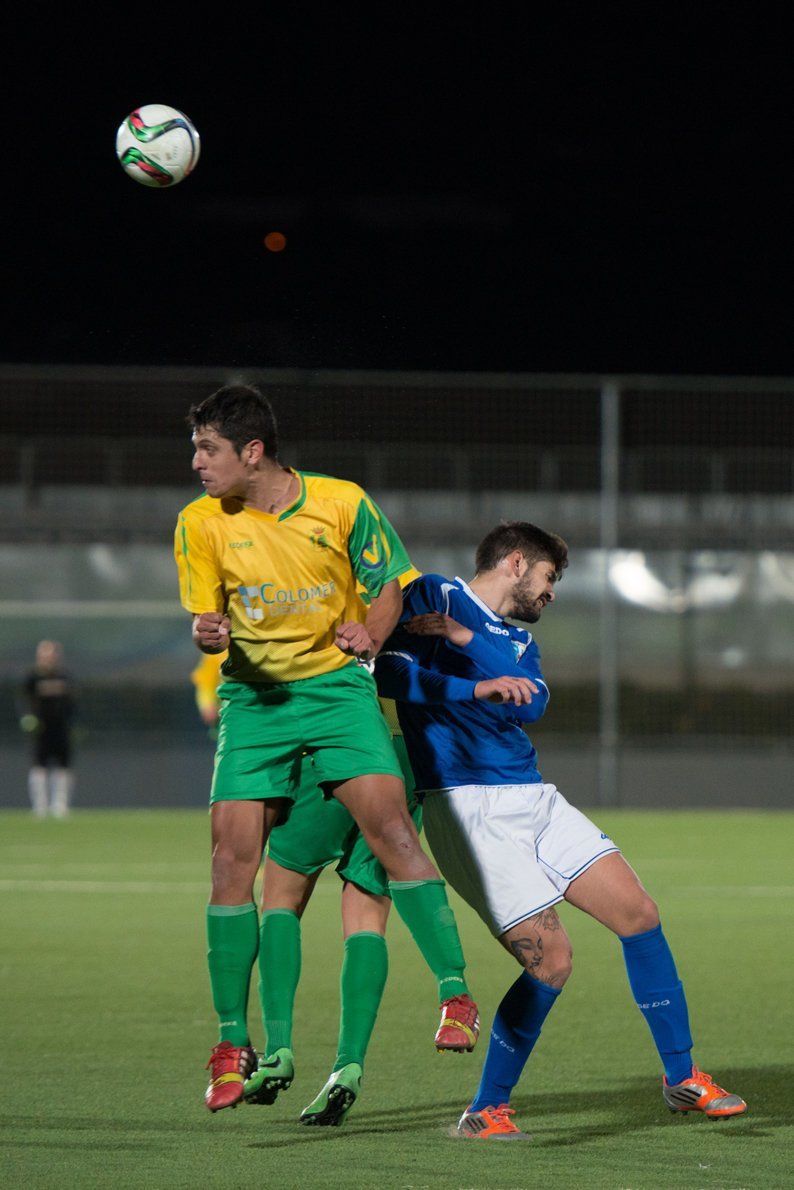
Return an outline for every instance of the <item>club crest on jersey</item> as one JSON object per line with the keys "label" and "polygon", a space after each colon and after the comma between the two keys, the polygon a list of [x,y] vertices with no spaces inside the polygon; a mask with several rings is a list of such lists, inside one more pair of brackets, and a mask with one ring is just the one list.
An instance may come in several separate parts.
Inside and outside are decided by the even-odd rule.
{"label": "club crest on jersey", "polygon": [[520,661],[527,648],[527,642],[519,641],[515,639],[511,641],[514,649],[516,662]]}
{"label": "club crest on jersey", "polygon": [[310,542],[314,548],[323,550],[331,548],[330,544],[325,534],[325,530],[323,526],[315,526],[309,536]]}

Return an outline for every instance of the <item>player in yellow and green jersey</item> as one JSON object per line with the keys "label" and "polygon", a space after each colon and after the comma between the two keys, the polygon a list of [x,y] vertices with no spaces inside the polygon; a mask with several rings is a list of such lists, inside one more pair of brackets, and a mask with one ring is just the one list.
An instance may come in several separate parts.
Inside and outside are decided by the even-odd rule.
{"label": "player in yellow and green jersey", "polygon": [[[340,980],[340,1020],[337,1051],[330,1078],[300,1116],[302,1124],[339,1126],[360,1093],[364,1062],[385,986],[389,963],[385,935],[391,902],[388,877],[345,807],[335,799],[325,799],[317,786],[310,756],[303,761],[304,780],[287,822],[271,831],[263,880],[259,959],[260,977],[259,990],[267,1048],[254,1075],[245,1084],[246,1103],[273,1104],[279,1091],[289,1088],[294,1074],[292,1035],[293,1006],[301,969],[301,919],[322,870],[334,862],[342,884],[342,914],[344,957]],[[379,699],[402,770],[409,810],[418,830],[421,826],[421,808],[414,792],[414,783],[393,701]],[[402,587],[420,575],[412,566],[405,571],[404,552],[397,543],[387,577],[397,576]],[[386,536],[394,532],[384,520]]]}
{"label": "player in yellow and green jersey", "polygon": [[[385,531],[383,514],[356,483],[287,469],[278,460],[276,421],[268,401],[256,388],[232,384],[190,409],[195,469],[206,492],[180,512],[174,540],[182,604],[193,616],[193,639],[203,653],[230,652],[222,667],[219,732],[211,794],[212,884],[207,916],[210,982],[221,1035],[210,1057],[211,1076],[205,1099],[212,1112],[238,1103],[256,1061],[247,1030],[247,990],[259,947],[259,923],[252,899],[255,876],[270,829],[287,816],[300,784],[302,756],[310,754],[318,783],[347,808],[388,877],[392,899],[439,983],[442,1017],[435,1041],[438,1049],[471,1050],[479,1033],[477,1011],[465,985],[463,953],[443,882],[423,850],[408,809],[400,768],[366,662],[372,659],[396,623],[402,607],[399,581],[388,576],[397,537]],[[371,601],[366,615],[356,594],[360,582]]]}

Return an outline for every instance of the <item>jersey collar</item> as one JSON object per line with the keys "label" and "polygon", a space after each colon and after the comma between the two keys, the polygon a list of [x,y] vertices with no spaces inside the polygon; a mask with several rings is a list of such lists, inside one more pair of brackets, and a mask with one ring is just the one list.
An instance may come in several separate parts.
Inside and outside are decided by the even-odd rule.
{"label": "jersey collar", "polygon": [[295,514],[305,503],[307,494],[304,474],[290,467],[288,470],[297,477],[300,486],[298,495],[292,503],[277,514],[269,513],[249,505],[243,505],[246,511],[258,517],[262,517],[272,522],[281,522]]}
{"label": "jersey collar", "polygon": [[502,624],[503,620],[478,597],[470,588],[466,582],[459,577],[455,575],[455,582],[459,584],[468,597],[478,605],[482,611],[486,613],[492,621]]}

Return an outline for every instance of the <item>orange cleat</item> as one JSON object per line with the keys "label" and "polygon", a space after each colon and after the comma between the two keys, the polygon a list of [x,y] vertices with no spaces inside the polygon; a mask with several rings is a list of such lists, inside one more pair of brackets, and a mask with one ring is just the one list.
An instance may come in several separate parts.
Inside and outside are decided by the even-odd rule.
{"label": "orange cleat", "polygon": [[530,1135],[520,1130],[509,1118],[516,1113],[506,1103],[496,1107],[487,1107],[475,1112],[467,1108],[459,1120],[456,1131],[457,1136],[465,1139],[530,1140]]}
{"label": "orange cleat", "polygon": [[663,1077],[663,1096],[666,1104],[671,1112],[701,1112],[711,1119],[721,1119],[743,1114],[747,1109],[746,1103],[737,1095],[729,1093],[715,1083],[711,1077],[694,1066],[690,1078],[671,1086]]}
{"label": "orange cleat", "polygon": [[205,1102],[211,1113],[229,1107],[234,1107],[242,1099],[245,1081],[257,1067],[257,1055],[251,1046],[236,1047],[225,1041],[214,1046],[206,1068],[211,1070],[211,1079],[205,1095]]}
{"label": "orange cleat", "polygon": [[443,1001],[441,1005],[441,1021],[434,1040],[438,1051],[471,1052],[476,1044],[479,1034],[480,1025],[477,1005],[467,993]]}

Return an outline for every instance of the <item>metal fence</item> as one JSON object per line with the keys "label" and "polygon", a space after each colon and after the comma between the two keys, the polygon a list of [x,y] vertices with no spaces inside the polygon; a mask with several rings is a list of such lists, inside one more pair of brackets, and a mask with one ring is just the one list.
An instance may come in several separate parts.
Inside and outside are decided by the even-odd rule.
{"label": "metal fence", "polygon": [[571,548],[571,566],[537,633],[554,698],[535,734],[540,748],[590,801],[786,801],[791,777],[790,705],[794,686],[794,379],[332,373],[207,369],[145,369],[0,367],[0,642],[0,737],[12,753],[23,748],[16,728],[19,684],[39,638],[61,638],[80,684],[82,755],[167,755],[202,738],[188,678],[193,659],[185,618],[178,606],[170,541],[177,509],[197,493],[191,472],[186,409],[222,384],[240,379],[257,383],[271,396],[279,421],[285,463],[357,480],[380,502],[421,569],[470,574],[476,542],[499,519],[530,519],[565,536]]}

